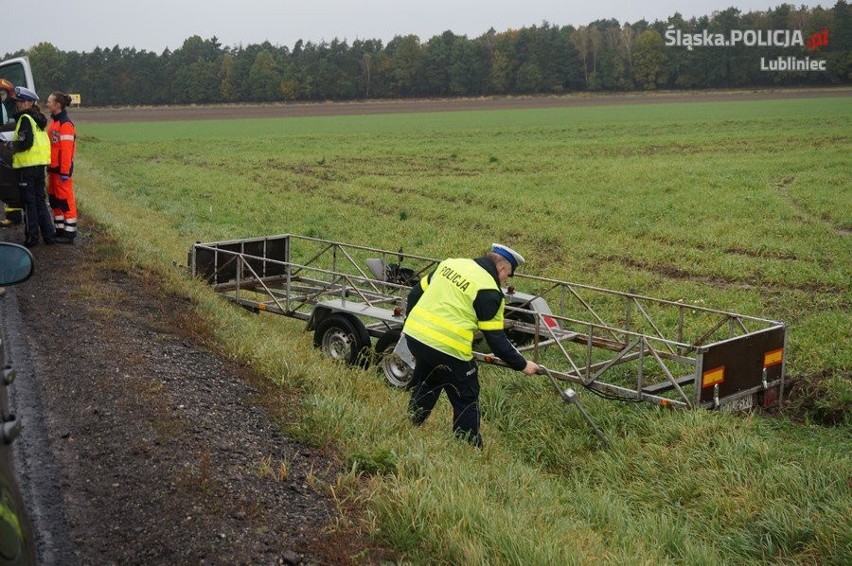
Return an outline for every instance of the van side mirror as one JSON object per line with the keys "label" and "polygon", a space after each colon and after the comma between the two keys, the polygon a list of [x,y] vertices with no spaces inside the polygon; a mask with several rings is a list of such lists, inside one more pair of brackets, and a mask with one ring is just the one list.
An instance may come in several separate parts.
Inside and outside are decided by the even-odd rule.
{"label": "van side mirror", "polygon": [[34,272],[35,263],[32,255],[28,249],[21,245],[5,242],[0,242],[0,286],[13,285],[23,282],[30,278]]}

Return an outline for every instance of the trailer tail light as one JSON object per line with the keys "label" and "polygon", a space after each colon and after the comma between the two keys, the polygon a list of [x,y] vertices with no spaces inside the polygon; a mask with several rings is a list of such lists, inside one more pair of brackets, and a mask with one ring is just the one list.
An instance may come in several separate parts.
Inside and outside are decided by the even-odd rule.
{"label": "trailer tail light", "polygon": [[766,368],[777,365],[783,362],[783,348],[769,351],[764,354],[764,358],[763,367]]}
{"label": "trailer tail light", "polygon": [[557,322],[554,318],[550,316],[544,315],[542,319],[545,325],[549,328],[553,328],[558,326]]}
{"label": "trailer tail light", "polygon": [[723,382],[725,375],[725,366],[721,366],[704,372],[702,376],[702,388],[710,387]]}

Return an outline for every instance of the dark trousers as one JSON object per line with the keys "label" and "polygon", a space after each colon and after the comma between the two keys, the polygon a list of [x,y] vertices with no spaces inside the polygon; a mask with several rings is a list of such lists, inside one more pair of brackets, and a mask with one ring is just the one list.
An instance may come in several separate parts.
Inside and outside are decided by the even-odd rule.
{"label": "dark trousers", "polygon": [[45,187],[45,175],[43,166],[37,166],[18,169],[18,183],[24,208],[26,239],[27,243],[34,244],[39,241],[39,229],[45,242],[52,243],[55,238],[55,232],[52,214],[47,205]]}
{"label": "dark trousers", "polygon": [[413,377],[412,395],[409,404],[409,412],[412,422],[418,426],[427,419],[438,400],[442,391],[445,391],[453,409],[453,430],[456,436],[463,438],[475,446],[482,447],[482,440],[479,430],[480,423],[478,367],[475,361],[462,361],[425,345],[411,337],[407,337],[407,344],[416,361]]}

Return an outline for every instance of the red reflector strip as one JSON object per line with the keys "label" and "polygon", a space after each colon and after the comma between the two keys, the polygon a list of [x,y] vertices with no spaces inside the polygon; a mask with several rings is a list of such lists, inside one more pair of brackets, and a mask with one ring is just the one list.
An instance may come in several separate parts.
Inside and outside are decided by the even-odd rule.
{"label": "red reflector strip", "polygon": [[783,348],[770,351],[765,353],[764,357],[764,361],[763,365],[765,368],[780,364],[783,360]]}
{"label": "red reflector strip", "polygon": [[724,381],[725,366],[720,366],[720,367],[710,370],[704,372],[702,376],[702,388],[709,387],[715,385]]}
{"label": "red reflector strip", "polygon": [[557,326],[557,321],[553,318],[549,316],[542,316],[542,319],[545,325],[550,328],[553,328]]}

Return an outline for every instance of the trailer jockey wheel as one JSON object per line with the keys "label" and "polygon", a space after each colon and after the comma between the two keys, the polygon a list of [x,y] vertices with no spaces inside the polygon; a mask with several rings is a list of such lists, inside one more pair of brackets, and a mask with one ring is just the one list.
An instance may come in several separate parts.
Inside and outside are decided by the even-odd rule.
{"label": "trailer jockey wheel", "polygon": [[375,352],[379,367],[386,379],[392,386],[400,388],[410,388],[413,375],[413,371],[399,356],[394,353],[394,349],[399,341],[401,334],[401,329],[392,329],[380,336],[376,343]]}
{"label": "trailer jockey wheel", "polygon": [[331,314],[318,324],[314,336],[314,345],[320,348],[324,354],[332,359],[350,364],[365,367],[369,364],[369,358],[370,338],[365,326],[356,318],[340,314]]}

